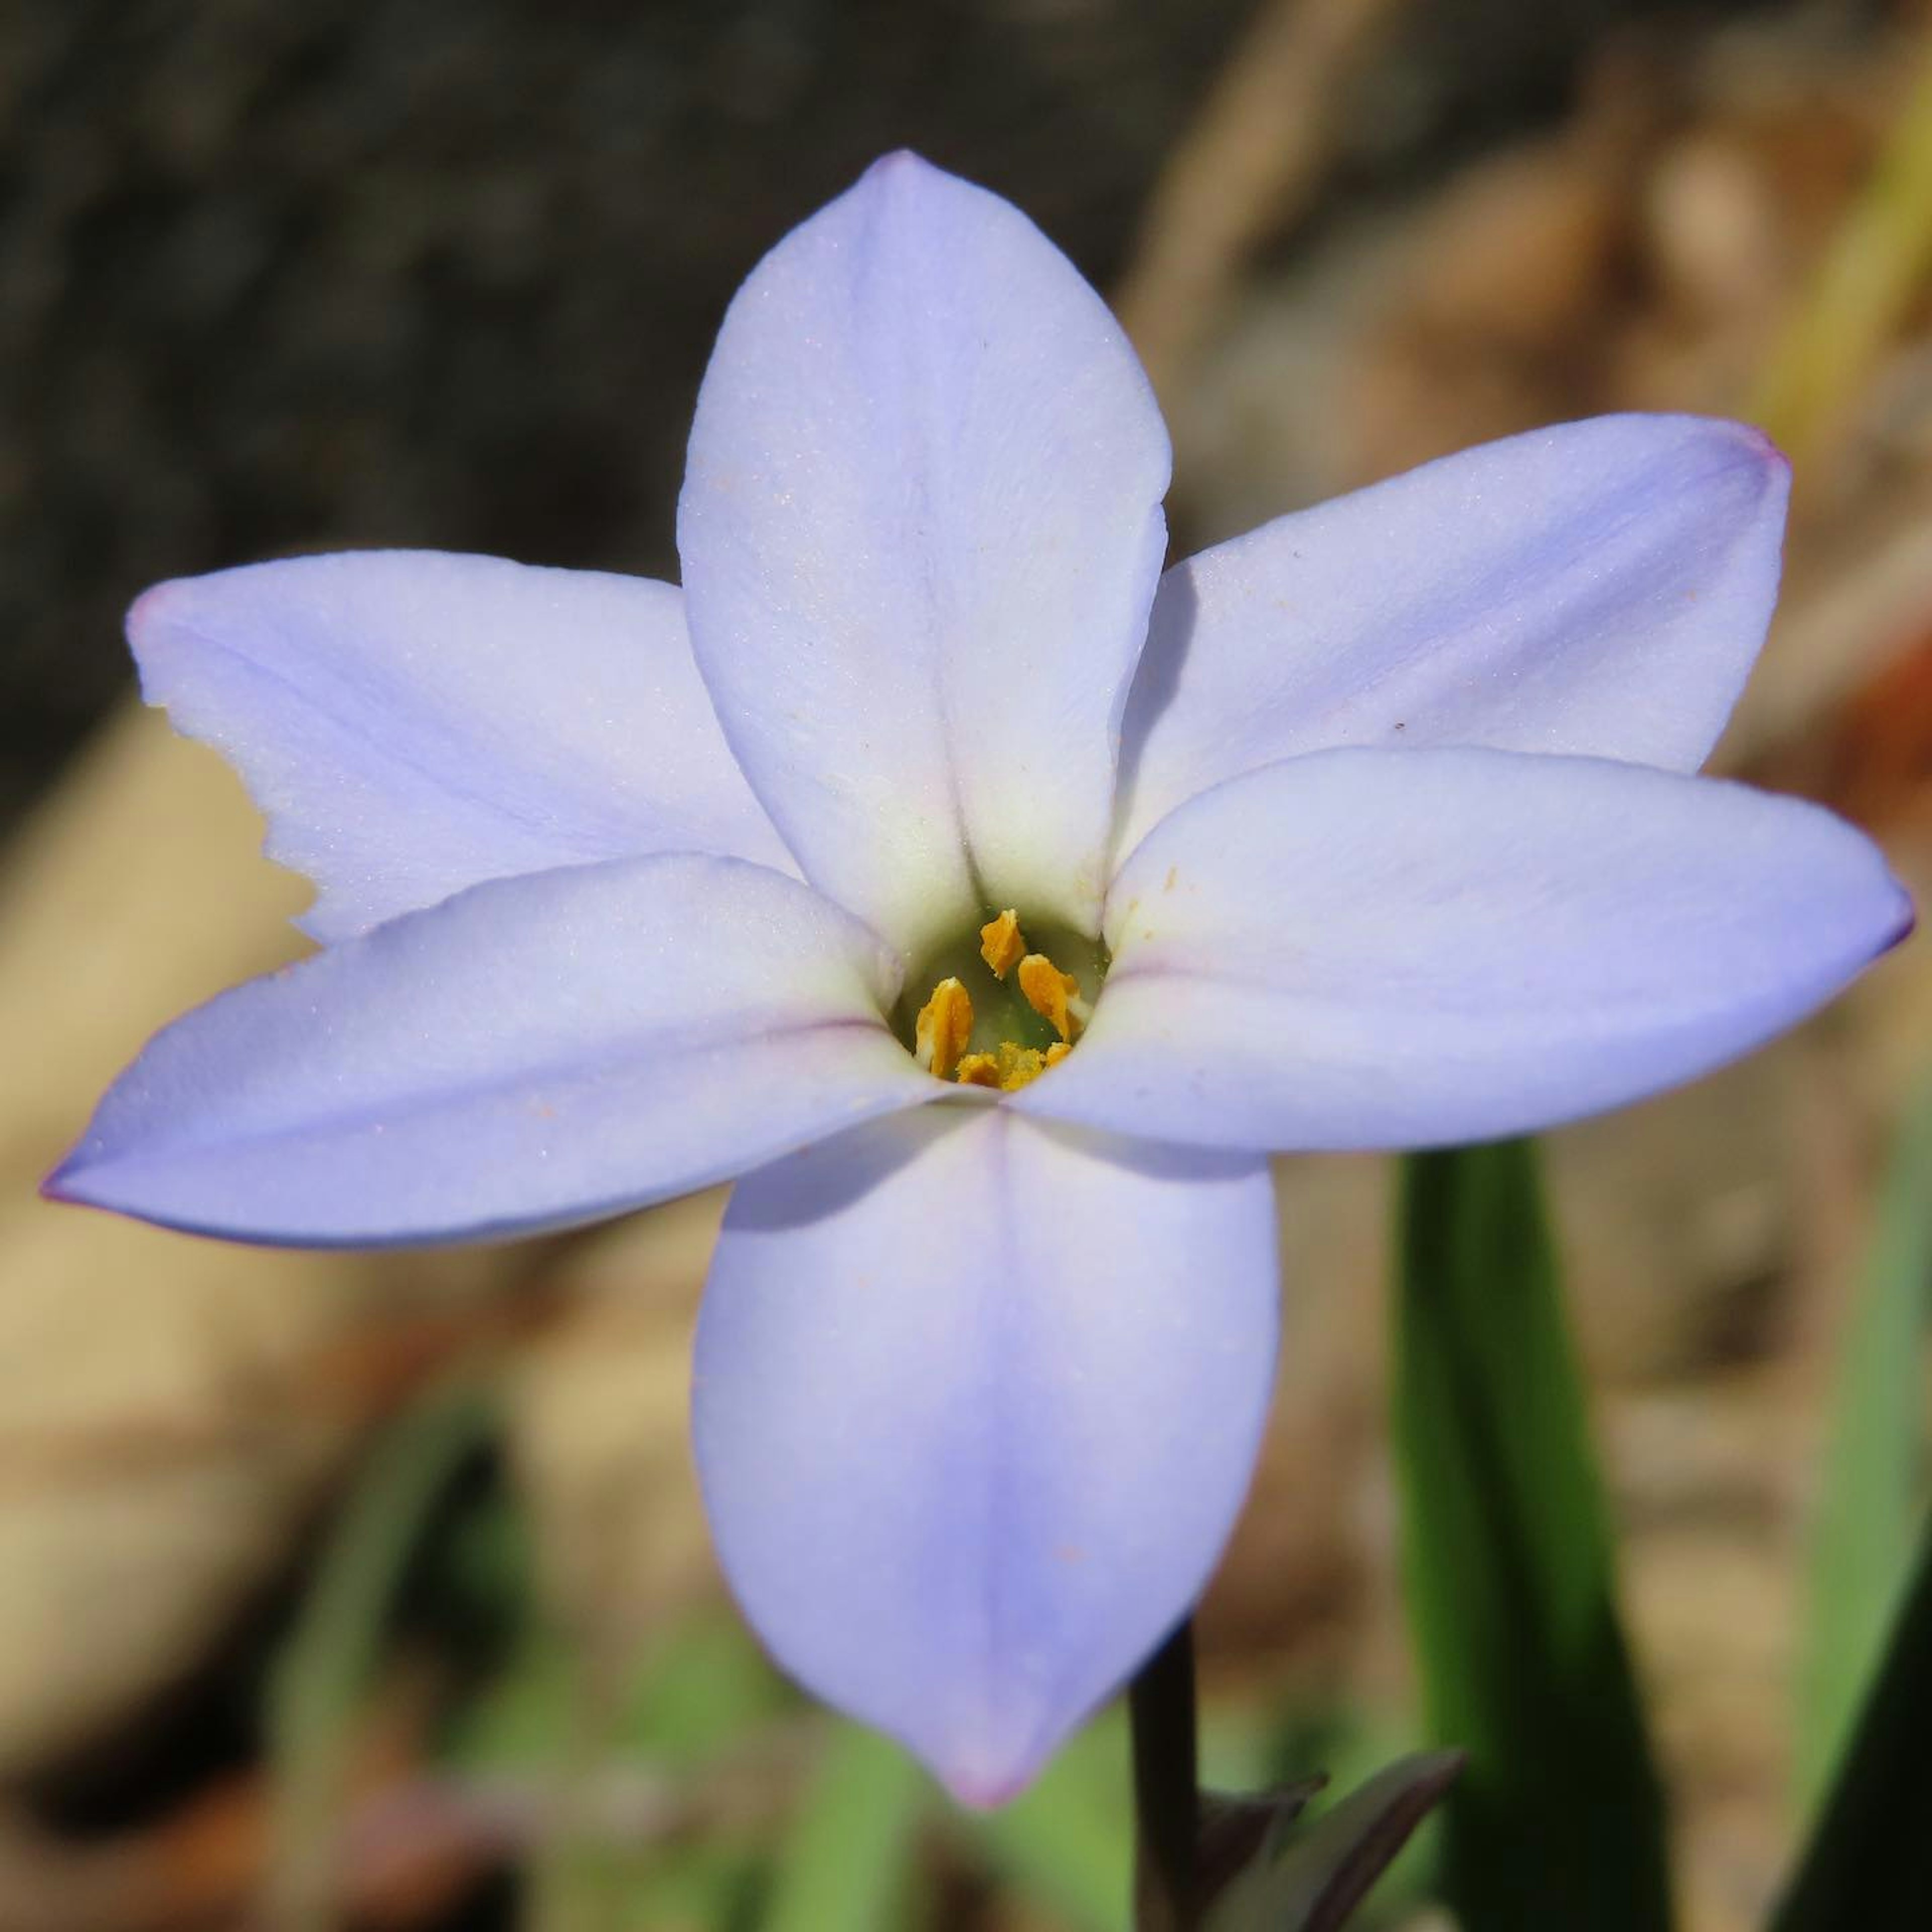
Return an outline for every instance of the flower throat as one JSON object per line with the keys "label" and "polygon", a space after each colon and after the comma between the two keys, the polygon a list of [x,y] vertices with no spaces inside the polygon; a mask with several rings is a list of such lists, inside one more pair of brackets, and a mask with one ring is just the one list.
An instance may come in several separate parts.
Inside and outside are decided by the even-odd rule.
{"label": "flower throat", "polygon": [[940,977],[912,1022],[913,1051],[920,1064],[939,1079],[1011,1092],[1024,1086],[1066,1057],[1091,1016],[1091,1005],[1075,974],[1064,971],[1044,952],[1030,950],[1015,910],[1008,908],[980,928],[978,958],[994,984],[982,989],[979,1012],[964,979],[957,972]]}

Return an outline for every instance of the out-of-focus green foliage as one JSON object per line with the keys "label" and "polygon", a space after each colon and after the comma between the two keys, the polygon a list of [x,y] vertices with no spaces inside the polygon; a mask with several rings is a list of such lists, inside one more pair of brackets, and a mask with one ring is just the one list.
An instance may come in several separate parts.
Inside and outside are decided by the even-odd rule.
{"label": "out-of-focus green foliage", "polygon": [[828,1739],[800,1814],[779,1856],[775,1882],[760,1925],[762,1932],[818,1932],[836,1926],[842,1932],[901,1932],[918,1922],[909,1908],[916,1844],[929,1788],[923,1774],[895,1744],[854,1726],[839,1725]]}
{"label": "out-of-focus green foliage", "polygon": [[[278,1923],[329,1924],[360,1720],[428,1610],[442,1691],[430,1770],[456,1798],[518,1818],[530,1932],[620,1932],[674,1924],[739,1932],[916,1932],[935,1899],[920,1850],[939,1842],[1031,1925],[1114,1932],[1127,1924],[1133,1856],[1126,1727],[1117,1709],[1087,1728],[1017,1803],[988,1815],[955,1812],[896,1747],[812,1715],[734,1618],[707,1612],[601,1670],[557,1628],[540,1598],[520,1505],[492,1458],[495,1405],[473,1382],[432,1390],[380,1438],[341,1508],[276,1676],[272,1715],[278,1802]],[[1610,1540],[1532,1148],[1511,1144],[1412,1159],[1402,1192],[1394,1395],[1406,1584],[1430,1732],[1469,1756],[1438,1827],[1439,1894],[1472,1932],[1667,1932],[1670,1910],[1661,1802],[1618,1613]],[[1909,1932],[1932,1922],[1932,1538],[1909,1598],[1921,1447],[1918,1363],[1932,1249],[1932,1096],[1902,1132],[1851,1331],[1819,1523],[1815,1621],[1802,1744],[1811,1789],[1843,1767],[1774,1932]],[[1398,1895],[1413,1900],[1430,1861],[1408,1857],[1372,1900],[1366,1893],[1448,1779],[1446,1759],[1408,1760],[1372,1775],[1342,1712],[1319,1738],[1247,1709],[1209,1723],[1204,1754],[1210,1784],[1251,1790],[1324,1768],[1341,1773],[1349,1798],[1270,1827],[1262,1850],[1216,1904],[1215,1932],[1300,1932],[1384,1923]],[[1897,1624],[1876,1688],[1865,1691],[1895,1612]]]}
{"label": "out-of-focus green foliage", "polygon": [[614,1684],[594,1681],[578,1648],[556,1630],[526,1592],[526,1622],[514,1657],[456,1716],[443,1754],[452,1774],[468,1780],[505,1780],[540,1798],[544,1821],[528,1860],[530,1932],[623,1932],[674,1924],[729,1928],[750,1923],[750,1906],[769,1877],[769,1831],[756,1811],[728,1802],[736,1784],[756,1781],[758,1756],[798,1714],[798,1705],[735,1619],[702,1616],[673,1628],[648,1647],[627,1678]]}
{"label": "out-of-focus green foliage", "polygon": [[765,1727],[799,1711],[799,1699],[780,1681],[743,1624],[729,1613],[697,1616],[677,1627],[642,1658],[613,1736],[614,1744],[674,1768],[696,1768],[757,1737]]}
{"label": "out-of-focus green foliage", "polygon": [[466,1378],[436,1389],[400,1415],[377,1443],[322,1552],[314,1581],[274,1673],[268,1700],[269,1752],[276,1802],[272,1890],[275,1923],[295,1932],[334,1926],[335,1849],[346,1802],[356,1724],[382,1655],[387,1626],[404,1573],[416,1556],[430,1514],[464,1464],[489,1440],[496,1419],[489,1395]]}
{"label": "out-of-focus green foliage", "polygon": [[1282,1829],[1268,1834],[1254,1858],[1217,1898],[1208,1919],[1206,1932],[1340,1932],[1450,1784],[1462,1764],[1456,1753],[1413,1755],[1387,1767],[1345,1798],[1304,1822],[1297,1805],[1284,1819]]}
{"label": "out-of-focus green foliage", "polygon": [[1126,1923],[1132,1888],[1133,1853],[1125,1713],[1116,1708],[1088,1726],[1060,1752],[1039,1781],[1016,1802],[998,1811],[962,1817],[973,1846],[1016,1892],[1058,1917],[1071,1932],[1116,1932]]}
{"label": "out-of-focus green foliage", "polygon": [[[1354,1793],[1403,1756],[1414,1735],[1408,1718],[1370,1720],[1359,1710],[1342,1708],[1322,1714],[1291,1713],[1274,1726],[1269,1766],[1263,1775],[1213,1780],[1222,1790],[1254,1790],[1313,1773],[1325,1777],[1331,1790]],[[1388,1924],[1402,1924],[1420,1902],[1436,1894],[1441,1856],[1441,1814],[1438,1808],[1420,1822],[1378,1880],[1372,1894],[1349,1923],[1364,1932]]]}
{"label": "out-of-focus green foliage", "polygon": [[1928,1534],[1914,1584],[1898,1622],[1882,1669],[1872,1686],[1820,1824],[1788,1896],[1773,1922],[1773,1932],[1921,1932],[1932,1920],[1932,1534]]}
{"label": "out-of-focus green foliage", "polygon": [[1794,314],[1748,415],[1802,463],[1866,392],[1876,363],[1920,296],[1932,256],[1932,44],[1922,53],[1918,82],[1900,106],[1880,164],[1840,226],[1806,300]]}
{"label": "out-of-focus green foliage", "polygon": [[1932,1090],[1928,1090],[1904,1124],[1893,1153],[1846,1342],[1815,1525],[1811,1618],[1801,1683],[1797,1757],[1802,1793],[1812,1805],[1821,1801],[1840,1760],[1910,1578],[1920,1509],[1923,1385],[1921,1360],[1932,1280]]}
{"label": "out-of-focus green foliage", "polygon": [[1531,1146],[1510,1143],[1413,1156],[1406,1164],[1395,1296],[1394,1429],[1402,1504],[1405,1581],[1432,1736],[1469,1753],[1469,1764],[1445,1806],[1444,1893],[1467,1924],[1483,1932],[1653,1932],[1670,1922],[1662,1805],[1617,1608],[1610,1540]]}

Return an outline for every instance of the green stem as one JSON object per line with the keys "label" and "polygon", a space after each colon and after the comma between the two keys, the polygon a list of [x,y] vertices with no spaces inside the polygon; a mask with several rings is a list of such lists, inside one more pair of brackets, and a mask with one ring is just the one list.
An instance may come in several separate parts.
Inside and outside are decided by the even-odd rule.
{"label": "green stem", "polygon": [[1191,1622],[1184,1620],[1134,1678],[1129,1693],[1136,1828],[1136,1932],[1194,1932],[1199,1922],[1200,1906],[1196,1866],[1199,1816],[1195,1672]]}

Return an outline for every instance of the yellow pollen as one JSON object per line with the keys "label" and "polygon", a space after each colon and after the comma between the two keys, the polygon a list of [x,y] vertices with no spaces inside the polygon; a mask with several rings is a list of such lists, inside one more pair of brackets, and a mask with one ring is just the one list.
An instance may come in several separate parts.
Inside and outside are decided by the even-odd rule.
{"label": "yellow pollen", "polygon": [[[970,1050],[976,1020],[973,1000],[961,978],[950,976],[939,981],[914,1022],[914,1054],[918,1064],[938,1078],[1002,1092],[1016,1092],[1062,1061],[1091,1016],[1076,977],[1060,971],[1046,955],[1028,952],[1016,911],[1009,908],[983,925],[980,932],[981,957],[997,980],[1016,980],[1018,989],[1033,1011],[1048,1022],[1060,1038],[1042,1049],[1009,1039],[982,1050]],[[994,997],[992,1013],[1007,1011],[1004,1001]],[[1012,1018],[1029,1032],[1032,1024]],[[986,1032],[1004,1030],[988,1023]]]}
{"label": "yellow pollen", "polygon": [[1016,910],[1009,908],[980,928],[981,954],[997,980],[1003,981],[1027,951]]}
{"label": "yellow pollen", "polygon": [[915,1056],[919,1064],[940,1080],[951,1078],[959,1065],[974,1025],[974,1016],[970,999],[961,981],[955,976],[940,981],[915,1021]]}
{"label": "yellow pollen", "polygon": [[1078,982],[1072,976],[1060,972],[1044,954],[1029,954],[1020,962],[1018,977],[1022,993],[1034,1010],[1054,1027],[1063,1045],[1069,1045],[1090,1016],[1090,1009],[1080,995]]}
{"label": "yellow pollen", "polygon": [[1055,1046],[1043,1054],[1040,1049],[1020,1046],[1012,1042],[1002,1042],[996,1054],[976,1053],[968,1054],[959,1063],[958,1082],[1010,1092],[1018,1090],[1039,1076],[1049,1064],[1048,1054],[1067,1051],[1064,1046]]}

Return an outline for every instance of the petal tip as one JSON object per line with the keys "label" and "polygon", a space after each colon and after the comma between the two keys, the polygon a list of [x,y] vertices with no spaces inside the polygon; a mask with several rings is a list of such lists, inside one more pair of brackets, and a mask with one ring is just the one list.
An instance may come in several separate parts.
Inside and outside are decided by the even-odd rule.
{"label": "petal tip", "polygon": [[1724,424],[1742,453],[1758,470],[1767,494],[1774,495],[1780,502],[1788,495],[1793,470],[1790,459],[1766,430],[1750,422],[1726,418]]}
{"label": "petal tip", "polygon": [[170,600],[175,580],[168,580],[149,586],[137,595],[128,608],[124,626],[130,639],[152,626],[159,617],[164,603]]}
{"label": "petal tip", "polygon": [[910,147],[901,147],[882,154],[866,171],[866,177],[888,182],[896,179],[916,179],[944,172]]}
{"label": "petal tip", "polygon": [[97,1178],[101,1162],[90,1157],[86,1140],[74,1146],[40,1180],[37,1191],[40,1199],[62,1206],[112,1208],[114,1204],[101,1196]]}
{"label": "petal tip", "polygon": [[1036,1778],[1040,1766],[1030,1762],[1022,1768],[993,1772],[978,1766],[962,1772],[938,1772],[940,1780],[954,1801],[965,1810],[982,1813],[999,1809],[1022,1796]]}
{"label": "petal tip", "polygon": [[1882,955],[1900,946],[1912,937],[1918,925],[1918,913],[1915,898],[1910,891],[1894,878],[1891,880],[1894,896],[1890,921],[1877,950]]}
{"label": "petal tip", "polygon": [[868,200],[878,199],[890,211],[900,209],[905,197],[985,197],[989,200],[1000,199],[977,184],[933,163],[910,147],[901,147],[880,155],[866,168],[850,192]]}
{"label": "petal tip", "polygon": [[1766,430],[1748,422],[1736,418],[1689,414],[1675,418],[1681,434],[1680,448],[1687,453],[1702,452],[1704,464],[1714,460],[1724,470],[1750,478],[1756,490],[1758,502],[1781,515],[1792,475],[1790,460]]}
{"label": "petal tip", "polygon": [[1740,421],[1736,425],[1741,440],[1766,468],[1776,475],[1788,478],[1792,468],[1791,460],[1767,431],[1753,424]]}
{"label": "petal tip", "polygon": [[1579,430],[1620,429],[1658,439],[1655,447],[1694,462],[1696,474],[1708,475],[1711,466],[1751,476],[1764,497],[1781,506],[1789,489],[1792,467],[1790,460],[1764,429],[1740,418],[1690,412],[1629,412],[1583,420],[1573,427]]}
{"label": "petal tip", "polygon": [[[1915,895],[1894,873],[1882,850],[1865,833],[1846,826],[1860,851],[1869,872],[1868,898],[1864,902],[1863,949],[1858,956],[1860,970],[1905,943],[1916,932],[1919,919]],[[1846,919],[1858,916],[1848,908]]]}
{"label": "petal tip", "polygon": [[1027,1736],[1003,1741],[986,1737],[916,1752],[952,1799],[964,1808],[980,1812],[994,1810],[1016,1800],[1031,1786],[1064,1739],[1064,1732],[1042,1733],[1036,1728]]}
{"label": "petal tip", "polygon": [[173,578],[152,584],[137,595],[128,608],[124,622],[124,634],[137,664],[145,668],[152,652],[165,642],[166,634],[178,626],[182,615],[182,607],[194,580]]}
{"label": "petal tip", "polygon": [[79,1197],[70,1186],[70,1178],[76,1167],[76,1156],[70,1154],[47,1172],[39,1182],[37,1191],[40,1199],[58,1204],[82,1204]]}

